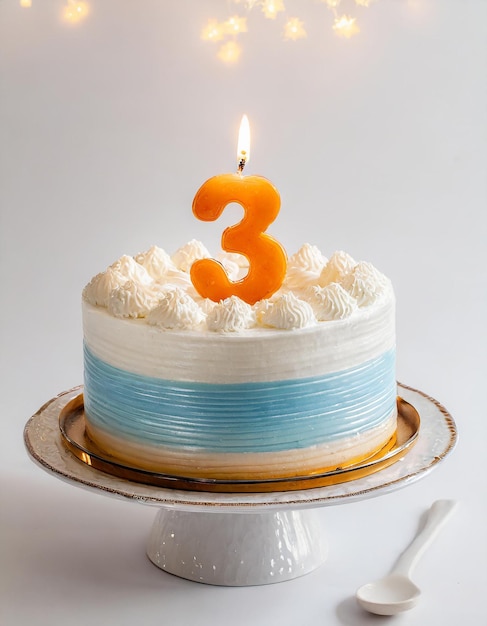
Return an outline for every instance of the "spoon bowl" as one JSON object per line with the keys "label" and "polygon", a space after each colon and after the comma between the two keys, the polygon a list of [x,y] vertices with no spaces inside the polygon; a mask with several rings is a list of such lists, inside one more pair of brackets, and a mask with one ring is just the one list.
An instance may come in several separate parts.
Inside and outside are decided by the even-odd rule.
{"label": "spoon bowl", "polygon": [[381,615],[393,615],[397,613],[411,609],[418,603],[421,593],[420,589],[407,577],[400,574],[391,574],[383,578],[374,582],[366,584],[359,588],[356,594],[357,599],[361,606],[369,612]]}
{"label": "spoon bowl", "polygon": [[427,514],[425,525],[405,551],[401,555],[390,573],[385,577],[374,582],[368,583],[359,588],[356,593],[356,599],[361,606],[369,612],[380,615],[393,615],[412,608],[418,603],[422,591],[411,581],[410,576],[415,565],[426,548],[432,542],[447,519],[456,507],[457,503],[451,500],[439,500],[434,502]]}

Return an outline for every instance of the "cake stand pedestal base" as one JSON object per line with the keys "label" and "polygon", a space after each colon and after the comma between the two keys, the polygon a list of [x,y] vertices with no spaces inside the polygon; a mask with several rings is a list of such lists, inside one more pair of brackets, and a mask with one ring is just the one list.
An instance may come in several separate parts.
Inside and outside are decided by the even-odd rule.
{"label": "cake stand pedestal base", "polygon": [[326,560],[327,549],[321,516],[317,510],[302,510],[272,511],[260,513],[196,512],[161,508],[156,516],[148,542],[147,555],[154,564],[165,571],[186,579],[212,585],[233,586],[264,585],[293,579],[313,571]]}

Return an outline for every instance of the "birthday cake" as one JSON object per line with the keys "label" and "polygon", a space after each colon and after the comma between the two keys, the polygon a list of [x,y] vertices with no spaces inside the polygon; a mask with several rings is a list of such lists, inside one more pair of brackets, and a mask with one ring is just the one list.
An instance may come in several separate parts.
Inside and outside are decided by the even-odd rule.
{"label": "birthday cake", "polygon": [[[85,368],[84,403],[87,436],[106,454],[131,467],[172,476],[230,481],[267,480],[314,475],[357,463],[377,453],[393,438],[396,430],[395,333],[394,293],[390,281],[368,262],[357,262],[345,252],[335,252],[327,260],[317,247],[306,244],[288,260],[286,277],[280,289],[269,298],[250,305],[234,296],[215,302],[202,298],[193,287],[189,273],[194,261],[211,256],[200,242],[191,241],[171,256],[156,246],[134,257],[125,255],[91,280],[82,293]],[[245,257],[224,252],[220,260],[231,280],[238,281],[248,270]]]}

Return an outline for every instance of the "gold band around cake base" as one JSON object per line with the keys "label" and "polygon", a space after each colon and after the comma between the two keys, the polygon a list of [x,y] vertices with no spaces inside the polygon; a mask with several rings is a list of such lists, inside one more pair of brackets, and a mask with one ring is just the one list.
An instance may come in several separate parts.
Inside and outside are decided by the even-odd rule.
{"label": "gold band around cake base", "polygon": [[[320,457],[318,453],[312,455],[314,467],[303,468],[303,461],[301,456],[299,473],[284,475],[282,466],[272,475],[267,464],[265,477],[259,471],[239,477],[229,471],[229,458],[224,461],[228,472],[222,472],[220,466],[218,476],[208,477],[208,467],[204,466],[204,476],[198,474],[194,454],[191,453],[193,472],[188,477],[188,466],[176,465],[181,472],[173,472],[173,466],[159,465],[170,470],[156,471],[140,466],[140,458],[134,465],[129,461],[116,458],[98,447],[87,434],[84,413],[83,395],[79,394],[60,413],[60,427],[65,445],[77,458],[94,468],[115,476],[136,482],[157,486],[196,491],[225,492],[263,492],[297,490],[325,486],[349,481],[371,474],[394,463],[407,453],[415,443],[419,432],[420,418],[415,408],[401,398],[397,399],[397,427],[390,432],[385,428],[380,442],[374,440],[375,447],[369,447],[368,451],[359,458],[349,459],[347,463],[330,465],[329,459],[326,467],[319,463]],[[240,465],[242,455],[238,455]],[[392,422],[396,423],[395,415]]]}

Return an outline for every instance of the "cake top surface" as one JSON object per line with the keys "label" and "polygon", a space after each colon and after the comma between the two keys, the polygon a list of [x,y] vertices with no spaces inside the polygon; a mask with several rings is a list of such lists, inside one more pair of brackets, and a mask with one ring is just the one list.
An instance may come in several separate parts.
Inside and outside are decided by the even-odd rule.
{"label": "cake top surface", "polygon": [[[270,299],[261,301],[252,306],[234,296],[216,303],[201,297],[192,285],[189,272],[194,261],[212,256],[200,241],[192,240],[171,256],[161,248],[154,246],[134,256],[124,255],[90,281],[83,290],[83,299],[91,305],[106,309],[108,314],[118,318],[137,319],[164,330],[199,330],[228,333],[236,333],[255,328],[290,330],[311,327],[323,323],[352,318],[394,296],[390,281],[371,264],[363,261],[357,262],[346,252],[336,251],[327,259],[315,245],[305,244],[288,259],[287,273],[282,286]],[[218,259],[225,269],[230,280],[239,282],[248,272],[248,260],[239,254],[222,253]]]}

